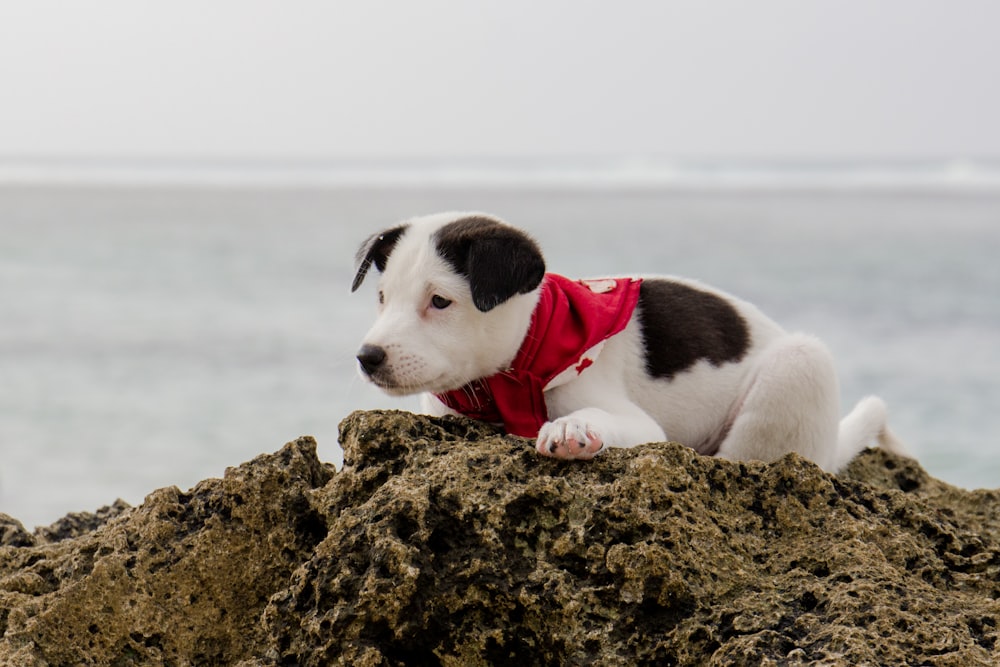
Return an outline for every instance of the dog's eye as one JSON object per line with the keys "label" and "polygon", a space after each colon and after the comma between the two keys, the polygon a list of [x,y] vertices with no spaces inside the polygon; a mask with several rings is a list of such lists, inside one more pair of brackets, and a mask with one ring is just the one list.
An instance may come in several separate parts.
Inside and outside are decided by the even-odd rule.
{"label": "dog's eye", "polygon": [[451,305],[452,301],[446,298],[439,295],[434,295],[431,299],[431,305],[436,309],[444,309]]}

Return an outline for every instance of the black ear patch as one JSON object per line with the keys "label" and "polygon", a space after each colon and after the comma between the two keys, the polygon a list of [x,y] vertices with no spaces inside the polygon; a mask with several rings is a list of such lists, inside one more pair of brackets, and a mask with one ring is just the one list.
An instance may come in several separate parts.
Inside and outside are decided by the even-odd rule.
{"label": "black ear patch", "polygon": [[436,248],[441,257],[447,261],[459,275],[465,276],[469,282],[475,306],[482,312],[489,311],[517,294],[528,293],[537,287],[544,277],[545,265],[541,252],[534,240],[521,231],[490,218],[477,216],[461,219],[441,227],[435,234]]}
{"label": "black ear patch", "polygon": [[372,264],[374,263],[379,272],[383,272],[388,258],[399,238],[407,230],[407,225],[401,225],[373,235],[364,242],[359,249],[355,258],[356,273],[350,291],[355,292],[359,288]]}

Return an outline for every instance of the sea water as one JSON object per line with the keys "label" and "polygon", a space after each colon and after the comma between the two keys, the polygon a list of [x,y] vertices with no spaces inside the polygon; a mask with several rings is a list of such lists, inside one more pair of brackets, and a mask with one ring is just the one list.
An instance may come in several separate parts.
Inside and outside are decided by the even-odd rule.
{"label": "sea water", "polygon": [[1000,487],[1000,192],[996,188],[904,187],[828,187],[680,184],[643,183],[631,188],[616,182],[585,188],[552,181],[542,187],[506,182],[361,187],[354,184],[236,184],[7,184],[0,188],[0,510],[31,526],[46,524],[71,511],[91,511],[120,497],[134,505],[155,488],[175,484],[183,489],[306,433],[317,437],[320,457],[339,464],[338,421],[357,408],[417,408],[417,400],[384,397],[356,377],[354,353],[374,314],[374,280],[351,295],[354,250],[367,235],[408,216],[443,210],[485,210],[533,232],[545,250],[549,269],[575,277],[657,272],[696,278],[753,302],[787,328],[816,334],[827,342],[838,363],[844,412],[867,393],[883,396],[890,408],[890,424],[932,474],[962,487]]}

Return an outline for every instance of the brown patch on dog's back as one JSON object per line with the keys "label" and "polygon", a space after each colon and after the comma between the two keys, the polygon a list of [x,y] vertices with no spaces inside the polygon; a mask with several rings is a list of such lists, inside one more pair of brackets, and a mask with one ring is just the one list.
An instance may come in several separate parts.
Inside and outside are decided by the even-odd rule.
{"label": "brown patch on dog's back", "polygon": [[645,279],[640,288],[638,313],[645,353],[646,371],[652,378],[669,379],[691,368],[700,360],[706,360],[714,366],[740,361],[750,347],[751,339],[746,322],[733,306],[720,296],[675,281],[660,279]]}

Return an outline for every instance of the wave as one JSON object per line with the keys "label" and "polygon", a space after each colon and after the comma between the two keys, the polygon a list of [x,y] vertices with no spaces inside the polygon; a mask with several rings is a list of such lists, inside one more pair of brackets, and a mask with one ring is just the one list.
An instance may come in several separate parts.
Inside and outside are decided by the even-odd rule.
{"label": "wave", "polygon": [[0,186],[241,187],[298,187],[339,188],[389,187],[424,188],[547,188],[685,190],[895,190],[1000,191],[1000,160],[859,161],[855,162],[688,162],[646,158],[609,158],[605,159],[518,159],[269,161],[89,160],[28,159],[0,160]]}

